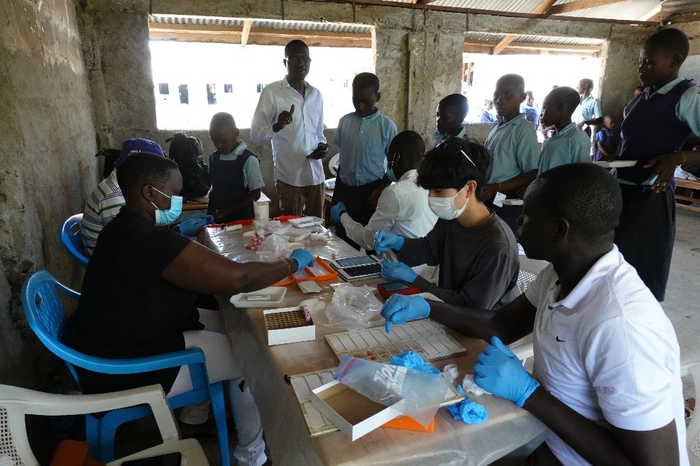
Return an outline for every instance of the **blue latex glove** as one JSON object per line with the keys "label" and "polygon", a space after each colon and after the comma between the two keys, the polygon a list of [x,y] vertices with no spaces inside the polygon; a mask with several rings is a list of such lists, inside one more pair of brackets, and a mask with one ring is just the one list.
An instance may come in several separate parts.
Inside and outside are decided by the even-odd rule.
{"label": "blue latex glove", "polygon": [[381,261],[381,277],[393,280],[399,280],[410,283],[413,283],[417,276],[416,272],[412,270],[409,266],[401,262],[393,261],[385,259]]}
{"label": "blue latex glove", "polygon": [[474,368],[474,380],[477,385],[497,396],[513,401],[517,406],[522,407],[527,398],[531,395],[540,384],[528,374],[519,360],[508,347],[504,345],[498,337],[493,336],[490,344],[478,357],[478,361]]}
{"label": "blue latex glove", "polygon": [[303,249],[296,249],[292,251],[289,257],[297,261],[297,271],[309,266],[313,263],[314,259],[313,255],[307,251]]}
{"label": "blue latex glove", "polygon": [[200,228],[206,225],[210,224],[214,222],[213,216],[199,213],[185,219],[181,221],[178,225],[180,233],[186,236],[194,236]]}
{"label": "blue latex glove", "polygon": [[341,222],[340,218],[342,214],[343,213],[347,212],[347,208],[345,206],[343,202],[339,202],[331,207],[330,211],[332,220],[335,224],[340,224]]}
{"label": "blue latex glove", "polygon": [[374,244],[374,248],[377,254],[391,250],[395,251],[399,251],[403,248],[404,242],[404,237],[396,235],[392,233],[385,231],[379,230],[375,235]]}
{"label": "blue latex glove", "polygon": [[428,317],[430,313],[430,307],[427,301],[423,298],[419,296],[410,296],[394,294],[389,299],[382,307],[381,314],[386,320],[385,327],[387,333],[391,333],[392,324],[396,323],[403,324],[407,321]]}
{"label": "blue latex glove", "polygon": [[460,420],[468,424],[479,424],[485,422],[489,416],[486,409],[484,406],[469,399],[460,385],[456,385],[456,389],[466,398],[456,405],[445,406],[455,420]]}

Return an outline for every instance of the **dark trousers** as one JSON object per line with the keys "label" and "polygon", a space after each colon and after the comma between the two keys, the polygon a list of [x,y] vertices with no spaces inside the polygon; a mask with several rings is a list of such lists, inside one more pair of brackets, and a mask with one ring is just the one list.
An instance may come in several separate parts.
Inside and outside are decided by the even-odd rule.
{"label": "dark trousers", "polygon": [[[493,199],[484,202],[485,206],[493,211],[510,227],[517,239],[517,222],[519,217],[522,213],[523,208],[522,205],[504,205],[500,207],[493,205]],[[517,197],[513,194],[509,194],[508,197],[511,198]]]}
{"label": "dark trousers", "polygon": [[554,455],[548,447],[545,441],[535,450],[528,456],[522,466],[562,466],[562,464]]}
{"label": "dark trousers", "polygon": [[636,269],[637,273],[659,302],[664,300],[671,262],[675,233],[675,197],[671,189],[655,194],[647,187],[627,185],[621,184],[623,206],[619,225],[615,231],[615,242],[626,260]]}
{"label": "dark trousers", "polygon": [[[368,205],[368,201],[373,191],[379,186],[381,179],[359,186],[350,186],[342,182],[339,173],[336,178],[335,187],[332,201],[332,205],[343,202],[350,217],[357,222],[366,226],[376,209]],[[345,230],[341,224],[335,224],[335,231],[336,235],[358,250],[362,248],[359,245],[347,237]]]}

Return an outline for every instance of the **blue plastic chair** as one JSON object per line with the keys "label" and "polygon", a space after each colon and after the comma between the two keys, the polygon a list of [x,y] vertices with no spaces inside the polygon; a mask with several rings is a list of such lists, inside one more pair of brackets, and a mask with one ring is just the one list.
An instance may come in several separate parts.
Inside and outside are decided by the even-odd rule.
{"label": "blue plastic chair", "polygon": [[[59,293],[75,300],[81,298],[79,293],[61,284],[46,270],[35,272],[25,283],[22,290],[22,302],[28,323],[41,342],[54,354],[64,361],[78,384],[80,383],[74,366],[96,372],[108,374],[125,374],[140,373],[180,366],[188,365],[192,380],[193,390],[168,399],[171,408],[175,409],[210,399],[217,426],[222,466],[230,466],[229,449],[223,386],[223,382],[209,383],[204,354],[198,347],[156,356],[130,359],[108,359],[89,356],[68,347],[61,342],[62,330],[67,318]],[[90,447],[91,456],[105,463],[113,460],[115,432],[118,426],[129,421],[152,415],[150,408],[146,405],[111,411],[100,417],[86,414],[86,439]]]}
{"label": "blue plastic chair", "polygon": [[78,261],[84,268],[87,264],[89,259],[85,256],[82,242],[81,221],[82,223],[83,214],[76,214],[66,219],[61,228],[60,235],[61,242],[71,257]]}

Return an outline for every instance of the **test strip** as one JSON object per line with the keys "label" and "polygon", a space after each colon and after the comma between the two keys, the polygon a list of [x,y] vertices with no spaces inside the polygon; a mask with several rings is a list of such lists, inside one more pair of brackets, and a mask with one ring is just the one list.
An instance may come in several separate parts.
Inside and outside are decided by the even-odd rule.
{"label": "test strip", "polygon": [[324,385],[334,380],[334,373],[331,371],[327,371],[320,374],[321,380]]}
{"label": "test strip", "polygon": [[387,335],[383,329],[370,329],[370,333],[374,336],[378,343],[379,344],[385,344],[390,342],[389,338],[387,338]]}
{"label": "test strip", "polygon": [[448,355],[450,354],[450,350],[436,337],[429,337],[425,339],[442,355]]}
{"label": "test strip", "polygon": [[320,377],[316,374],[310,374],[305,377],[304,378],[307,384],[311,389],[312,390],[321,386],[322,384]]}
{"label": "test strip", "polygon": [[362,338],[361,334],[357,333],[352,333],[348,335],[357,348],[364,348],[368,346],[369,346],[366,341]]}
{"label": "test strip", "polygon": [[423,339],[419,340],[417,340],[417,343],[421,345],[421,346],[425,351],[430,359],[439,355],[439,353],[427,340]]}
{"label": "test strip", "polygon": [[411,340],[413,339],[406,331],[402,325],[395,325],[393,328],[393,332],[391,333],[396,333],[396,336],[401,340]]}
{"label": "test strip", "polygon": [[458,351],[462,352],[466,350],[458,344],[453,338],[448,335],[439,335],[438,338],[450,351]]}
{"label": "test strip", "polygon": [[370,331],[361,331],[360,334],[368,346],[372,347],[376,346],[380,344]]}
{"label": "test strip", "polygon": [[291,381],[292,386],[299,400],[302,401],[305,399],[310,399],[311,395],[311,389],[305,379],[301,377],[293,377]]}
{"label": "test strip", "polygon": [[352,350],[356,349],[356,346],[351,339],[348,334],[340,334],[339,337],[341,343],[347,351],[348,350]]}

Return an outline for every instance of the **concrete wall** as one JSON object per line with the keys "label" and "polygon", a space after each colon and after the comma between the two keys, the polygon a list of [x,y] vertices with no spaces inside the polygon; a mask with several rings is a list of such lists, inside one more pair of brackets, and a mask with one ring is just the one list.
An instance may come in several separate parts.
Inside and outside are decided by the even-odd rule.
{"label": "concrete wall", "polygon": [[74,286],[79,284],[81,270],[68,256],[59,243],[58,233],[63,220],[71,214],[82,211],[85,197],[97,182],[95,131],[75,8],[73,0],[59,0],[48,2],[25,0],[10,0],[0,3],[0,14],[3,24],[0,34],[0,80],[4,85],[0,88],[0,126],[3,130],[3,143],[0,150],[0,287],[0,382],[33,385],[41,382],[36,376],[47,375],[46,367],[47,353],[26,326],[19,302],[19,292],[27,275],[38,269],[46,268],[62,282]]}

